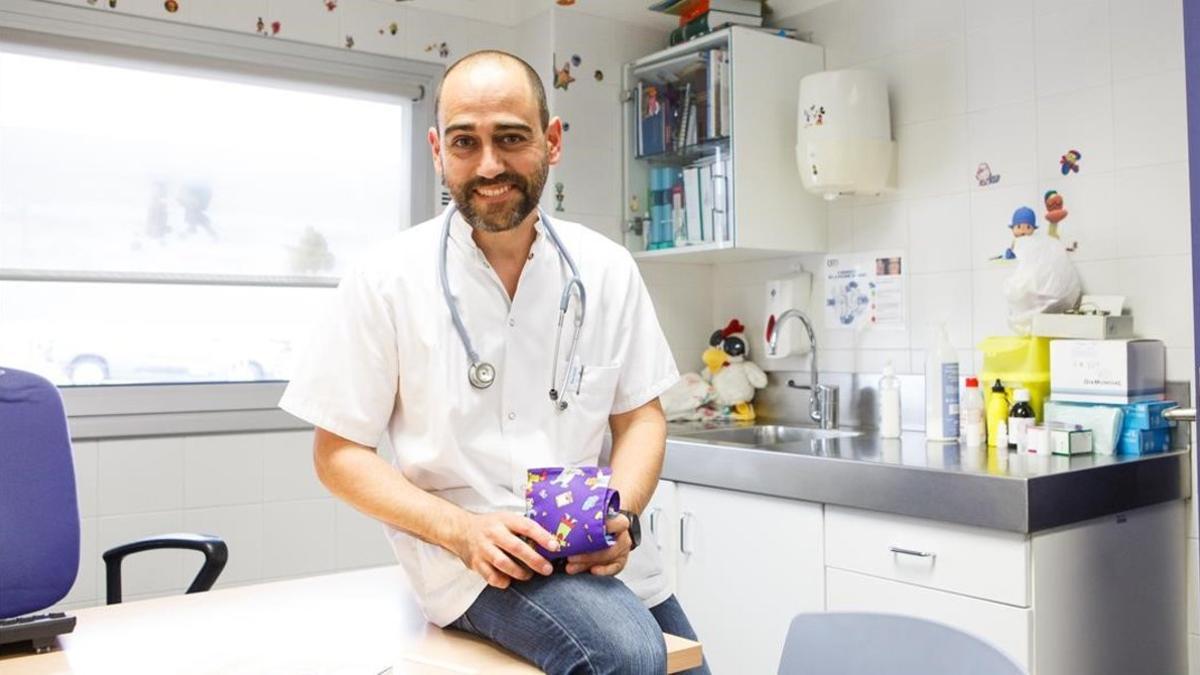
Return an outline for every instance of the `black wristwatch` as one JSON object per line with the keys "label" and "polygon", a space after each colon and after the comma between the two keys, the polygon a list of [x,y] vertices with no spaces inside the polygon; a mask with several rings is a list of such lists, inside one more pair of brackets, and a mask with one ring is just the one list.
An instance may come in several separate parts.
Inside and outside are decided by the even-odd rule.
{"label": "black wristwatch", "polygon": [[627,510],[620,510],[619,513],[625,516],[630,523],[628,531],[632,542],[631,551],[637,548],[641,542],[641,537],[640,520],[638,514]]}

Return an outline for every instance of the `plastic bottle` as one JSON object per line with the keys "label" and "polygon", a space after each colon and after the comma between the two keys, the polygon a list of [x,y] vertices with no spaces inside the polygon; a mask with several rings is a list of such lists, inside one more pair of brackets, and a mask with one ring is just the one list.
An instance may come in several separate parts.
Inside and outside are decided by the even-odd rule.
{"label": "plastic bottle", "polygon": [[959,437],[959,370],[957,353],[950,341],[944,324],[941,324],[939,342],[936,348],[930,349],[925,371],[926,403],[926,435],[928,440],[943,441],[956,441]]}
{"label": "plastic bottle", "polygon": [[889,361],[885,366],[879,385],[880,415],[879,426],[881,438],[899,438],[901,434],[901,414],[900,381],[895,375],[893,364]]}
{"label": "plastic bottle", "polygon": [[965,383],[964,395],[961,407],[962,415],[962,424],[966,440],[966,445],[970,447],[978,447],[983,444],[984,436],[984,405],[978,379],[974,377],[968,377]]}
{"label": "plastic bottle", "polygon": [[987,422],[987,437],[989,447],[997,447],[998,428],[999,424],[1006,424],[1010,406],[1005,387],[998,378],[991,388],[991,394],[988,400],[986,412]]}
{"label": "plastic bottle", "polygon": [[1014,403],[1008,415],[1008,430],[1010,438],[1010,447],[1014,447],[1020,452],[1026,452],[1027,429],[1035,423],[1035,415],[1030,402],[1030,393],[1028,389],[1021,388],[1014,391]]}

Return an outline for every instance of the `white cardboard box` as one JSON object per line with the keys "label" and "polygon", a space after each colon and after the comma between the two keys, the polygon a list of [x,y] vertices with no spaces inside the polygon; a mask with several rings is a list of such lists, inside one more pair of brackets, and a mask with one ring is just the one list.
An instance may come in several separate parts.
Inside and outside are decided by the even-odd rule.
{"label": "white cardboard box", "polygon": [[1163,399],[1165,395],[1165,350],[1162,341],[1141,339],[1124,339],[1120,340],[1052,340],[1050,346],[1051,400],[1099,403],[1128,403]]}

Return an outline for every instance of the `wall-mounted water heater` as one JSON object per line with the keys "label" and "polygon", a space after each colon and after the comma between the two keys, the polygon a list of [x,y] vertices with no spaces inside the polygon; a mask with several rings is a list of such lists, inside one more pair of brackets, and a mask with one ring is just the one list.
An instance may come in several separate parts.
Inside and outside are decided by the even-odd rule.
{"label": "wall-mounted water heater", "polygon": [[799,93],[796,157],[803,184],[808,191],[822,195],[828,200],[851,194],[875,195],[895,188],[895,145],[891,137],[890,112],[886,82],[882,74],[867,70],[839,70],[812,74],[801,79]]}

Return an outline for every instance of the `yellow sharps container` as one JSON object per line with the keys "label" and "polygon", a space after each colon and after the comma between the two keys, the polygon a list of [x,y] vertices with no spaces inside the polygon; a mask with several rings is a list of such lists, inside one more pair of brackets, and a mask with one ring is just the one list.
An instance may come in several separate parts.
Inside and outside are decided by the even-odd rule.
{"label": "yellow sharps container", "polygon": [[997,336],[985,338],[979,347],[983,355],[982,371],[980,375],[980,387],[985,397],[985,411],[990,401],[992,384],[999,378],[1005,387],[1010,401],[1016,388],[1024,388],[1030,391],[1032,407],[1039,422],[1043,420],[1043,404],[1050,394],[1050,374],[1049,339],[1040,337]]}

